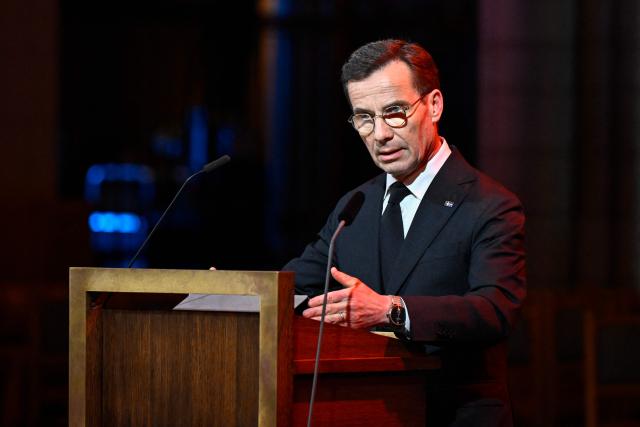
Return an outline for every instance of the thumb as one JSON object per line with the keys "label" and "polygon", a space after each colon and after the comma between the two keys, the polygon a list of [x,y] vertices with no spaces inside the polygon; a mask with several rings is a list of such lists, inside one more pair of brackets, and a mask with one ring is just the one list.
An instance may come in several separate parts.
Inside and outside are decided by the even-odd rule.
{"label": "thumb", "polygon": [[354,277],[342,272],[335,267],[331,267],[331,273],[333,278],[342,285],[349,288],[356,286],[359,281],[358,279]]}

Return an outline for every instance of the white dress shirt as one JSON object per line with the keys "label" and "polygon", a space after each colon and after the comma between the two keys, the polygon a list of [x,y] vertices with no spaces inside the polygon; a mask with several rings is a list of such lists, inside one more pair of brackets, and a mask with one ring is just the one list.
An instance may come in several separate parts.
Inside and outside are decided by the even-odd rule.
{"label": "white dress shirt", "polygon": [[[412,183],[406,186],[412,192],[401,201],[400,206],[403,222],[404,236],[406,237],[411,224],[421,201],[433,180],[451,153],[451,150],[444,138],[441,138],[442,144],[437,153],[428,162],[425,168]],[[387,174],[386,179],[386,186],[385,197],[383,201],[382,214],[386,208],[389,198],[389,189],[391,185],[397,181],[392,175]]]}

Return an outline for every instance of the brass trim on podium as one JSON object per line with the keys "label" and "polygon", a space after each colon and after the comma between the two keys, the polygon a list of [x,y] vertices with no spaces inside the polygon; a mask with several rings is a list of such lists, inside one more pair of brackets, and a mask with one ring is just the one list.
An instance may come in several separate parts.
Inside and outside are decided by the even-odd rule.
{"label": "brass trim on podium", "polygon": [[87,360],[87,327],[90,300],[89,293],[210,294],[235,295],[255,295],[260,298],[259,333],[258,421],[260,426],[288,425],[289,416],[287,407],[291,391],[291,363],[282,363],[283,358],[290,358],[292,341],[291,328],[293,313],[293,273],[285,272],[134,269],[85,268],[71,267],[70,271],[69,296],[69,426],[83,426],[90,423],[87,419]]}

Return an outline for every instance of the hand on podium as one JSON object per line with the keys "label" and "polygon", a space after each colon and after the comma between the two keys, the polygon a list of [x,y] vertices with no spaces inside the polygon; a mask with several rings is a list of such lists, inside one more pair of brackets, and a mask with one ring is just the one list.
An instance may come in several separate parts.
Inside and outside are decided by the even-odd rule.
{"label": "hand on podium", "polygon": [[[389,322],[386,315],[389,309],[390,302],[388,296],[378,294],[357,278],[342,272],[333,266],[331,270],[332,277],[346,288],[327,293],[327,302],[325,320],[329,322],[358,329],[367,328]],[[303,312],[303,316],[315,320],[320,320],[324,295],[320,295],[308,300],[309,308]]]}

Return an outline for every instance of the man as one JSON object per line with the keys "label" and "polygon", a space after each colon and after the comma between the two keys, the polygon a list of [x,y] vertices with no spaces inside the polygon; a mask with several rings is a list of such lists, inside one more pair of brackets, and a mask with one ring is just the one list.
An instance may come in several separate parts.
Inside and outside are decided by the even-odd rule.
{"label": "man", "polygon": [[440,425],[512,425],[506,381],[506,340],[525,295],[524,216],[519,200],[503,187],[467,164],[459,152],[438,134],[438,125],[444,106],[437,69],[430,55],[419,45],[399,40],[384,40],[370,43],[356,50],[342,68],[342,83],[353,112],[349,120],[362,139],[373,161],[384,173],[350,192],[341,199],[315,241],[308,245],[301,256],[289,262],[283,269],[296,272],[296,291],[315,296],[304,313],[306,318],[320,319],[322,299],[321,292],[330,238],[338,224],[338,215],[354,192],[361,191],[365,197],[364,204],[352,224],[338,237],[331,276],[342,287],[329,293],[326,319],[330,322],[354,328],[369,328],[382,325],[391,326],[400,337],[425,344],[427,351],[440,355],[442,362],[440,379],[428,395],[427,412],[430,423]]}

